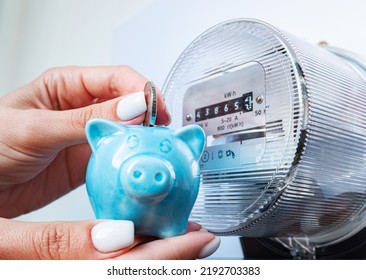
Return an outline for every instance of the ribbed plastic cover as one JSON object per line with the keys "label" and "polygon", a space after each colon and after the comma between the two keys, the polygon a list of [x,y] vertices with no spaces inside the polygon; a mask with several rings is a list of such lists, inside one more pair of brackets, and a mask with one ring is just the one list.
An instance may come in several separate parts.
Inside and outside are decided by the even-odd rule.
{"label": "ribbed plastic cover", "polygon": [[197,38],[184,52],[174,66],[163,88],[164,95],[173,115],[173,127],[181,127],[184,121],[183,106],[185,94],[190,87],[215,75],[224,75],[251,62],[259,63],[263,68],[265,75],[265,124],[263,128],[265,140],[265,148],[260,160],[231,168],[220,168],[219,164],[214,168],[202,169],[200,192],[191,217],[211,231],[220,234],[233,234],[251,237],[285,237],[289,236],[306,237],[313,242],[324,243],[331,242],[364,225],[365,218],[366,186],[366,135],[366,82],[360,74],[343,59],[317,46],[310,45],[261,22],[250,20],[235,20],[215,26]]}

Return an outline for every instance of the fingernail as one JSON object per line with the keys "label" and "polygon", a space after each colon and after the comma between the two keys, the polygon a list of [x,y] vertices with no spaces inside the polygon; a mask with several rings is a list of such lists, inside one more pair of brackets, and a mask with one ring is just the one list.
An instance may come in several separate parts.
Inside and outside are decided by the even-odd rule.
{"label": "fingernail", "polygon": [[218,237],[215,237],[214,239],[204,246],[199,254],[198,258],[200,259],[205,258],[211,255],[219,248],[221,241],[222,240]]}
{"label": "fingernail", "polygon": [[99,251],[104,253],[111,252],[127,247],[133,244],[134,240],[134,225],[132,221],[118,220],[112,220],[110,221],[100,222],[92,228],[92,233],[91,231],[93,246]]}
{"label": "fingernail", "polygon": [[129,94],[123,97],[119,102],[117,106],[117,114],[120,120],[125,121],[130,120],[140,115],[145,112],[146,112],[147,108],[145,97],[145,95],[143,91],[139,91],[141,92],[137,92]]}

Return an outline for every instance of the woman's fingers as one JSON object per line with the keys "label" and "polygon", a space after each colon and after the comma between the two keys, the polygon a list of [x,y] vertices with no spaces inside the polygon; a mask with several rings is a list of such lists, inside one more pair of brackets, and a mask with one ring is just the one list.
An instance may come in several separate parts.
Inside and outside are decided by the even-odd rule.
{"label": "woman's fingers", "polygon": [[147,79],[133,69],[127,66],[113,66],[109,67],[70,67],[54,68],[47,71],[40,76],[34,83],[40,90],[39,95],[44,97],[45,100],[49,99],[52,103],[53,108],[48,108],[55,110],[65,110],[83,107],[106,100],[108,100],[134,92],[143,90]]}
{"label": "woman's fingers", "polygon": [[[77,67],[57,68],[46,72],[38,79],[32,83],[19,89],[13,93],[4,97],[2,101],[4,116],[12,116],[7,124],[12,127],[11,131],[14,135],[14,139],[20,138],[29,144],[38,147],[40,143],[49,147],[61,148],[86,141],[84,129],[87,121],[93,118],[104,118],[127,124],[139,124],[143,122],[147,108],[146,100],[143,91],[146,79],[131,68],[123,66],[119,67]],[[170,113],[159,91],[157,96],[158,102],[157,106],[158,110],[156,125],[166,125],[170,123]]]}
{"label": "woman's fingers", "polygon": [[[73,67],[55,68],[47,71],[38,79],[33,84],[36,90],[36,95],[33,101],[36,102],[33,107],[37,108],[42,100],[46,108],[53,110],[66,110],[84,107],[121,97],[130,95],[136,92],[143,92],[147,79],[133,69],[127,66],[111,66],[109,67]],[[160,125],[168,124],[170,115],[159,90],[157,94],[158,100],[158,113],[157,124]],[[140,113],[126,120],[132,119],[145,112],[140,109]],[[116,114],[114,109],[111,119],[116,120]],[[132,102],[127,109],[134,107]],[[119,119],[125,122],[126,119]]]}

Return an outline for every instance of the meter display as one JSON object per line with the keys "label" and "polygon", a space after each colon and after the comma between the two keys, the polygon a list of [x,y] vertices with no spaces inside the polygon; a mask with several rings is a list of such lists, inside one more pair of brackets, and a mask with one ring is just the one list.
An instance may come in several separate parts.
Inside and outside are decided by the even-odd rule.
{"label": "meter display", "polygon": [[[204,120],[220,117],[230,114],[235,113],[243,113],[253,111],[253,92],[248,93],[244,94],[240,97],[219,103],[211,105],[201,108],[195,110],[195,121],[198,122]],[[235,96],[237,95],[237,91],[233,91],[227,94]],[[222,123],[225,123],[225,120],[222,119]]]}
{"label": "meter display", "polygon": [[[207,138],[207,144],[200,164],[201,170],[207,170],[239,167],[245,164],[256,162],[261,158],[258,155],[263,155],[265,144],[265,111],[264,68],[258,63],[249,63],[217,77],[212,77],[203,81],[198,81],[193,85],[188,88],[184,96],[183,104],[183,124],[186,125],[193,123],[200,125],[205,131]],[[249,154],[246,151],[249,147],[257,152]]]}
{"label": "meter display", "polygon": [[190,219],[201,224],[210,231],[219,235],[236,235],[253,238],[271,238],[288,247],[311,254],[317,248],[341,242],[366,227],[366,101],[366,64],[344,52],[335,52],[321,46],[312,45],[263,22],[243,19],[225,22],[209,29],[191,43],[177,60],[169,75],[163,88],[164,96],[173,116],[171,127],[176,128],[190,124],[198,124],[205,130],[207,145],[200,161],[201,173],[200,191]]}

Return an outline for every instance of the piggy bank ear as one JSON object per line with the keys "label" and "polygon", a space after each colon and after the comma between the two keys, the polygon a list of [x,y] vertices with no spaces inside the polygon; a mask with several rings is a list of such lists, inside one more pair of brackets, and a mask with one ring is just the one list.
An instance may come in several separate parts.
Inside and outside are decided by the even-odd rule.
{"label": "piggy bank ear", "polygon": [[203,130],[200,126],[196,125],[189,125],[175,131],[174,135],[183,141],[189,146],[197,160],[199,159],[204,149],[205,145],[205,141],[206,139],[205,134]]}
{"label": "piggy bank ear", "polygon": [[86,137],[91,147],[93,152],[95,152],[96,147],[98,146],[100,142],[104,137],[112,135],[117,133],[121,133],[125,130],[124,126],[112,121],[104,119],[95,118],[88,121],[85,128],[86,133]]}

